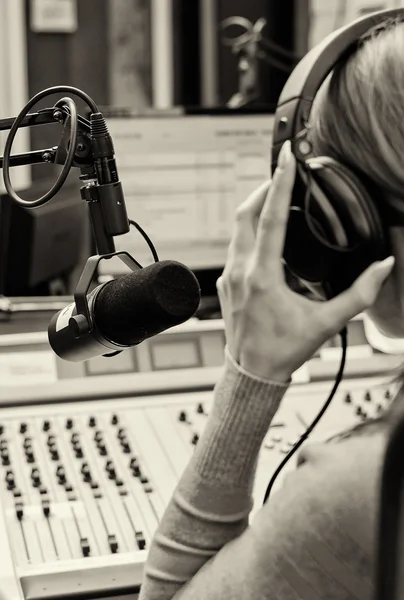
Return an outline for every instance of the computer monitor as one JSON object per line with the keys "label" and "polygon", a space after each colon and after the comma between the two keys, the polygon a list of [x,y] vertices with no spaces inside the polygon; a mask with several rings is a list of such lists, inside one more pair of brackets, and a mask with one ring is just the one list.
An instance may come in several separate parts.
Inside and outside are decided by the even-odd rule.
{"label": "computer monitor", "polygon": [[[72,294],[86,259],[90,254],[90,226],[86,203],[80,198],[78,174],[72,174],[56,196],[42,207],[27,209],[17,204],[6,194],[0,195],[0,295],[11,296],[39,296]],[[41,196],[51,187],[52,183],[46,179],[34,182],[30,189],[19,193],[24,199],[35,199]]]}
{"label": "computer monitor", "polygon": [[[270,175],[270,151],[274,117],[266,112],[249,112],[222,109],[199,114],[161,113],[138,116],[128,113],[122,115],[111,109],[103,111],[114,143],[116,160],[129,218],[139,223],[155,244],[160,259],[169,259],[181,261],[194,271],[200,281],[203,295],[216,295],[215,282],[225,264],[228,246],[233,228],[236,208]],[[117,250],[128,250],[144,267],[154,261],[144,240],[134,228],[130,233],[115,238]],[[127,270],[121,261],[103,261],[100,265],[100,275],[117,275]]]}

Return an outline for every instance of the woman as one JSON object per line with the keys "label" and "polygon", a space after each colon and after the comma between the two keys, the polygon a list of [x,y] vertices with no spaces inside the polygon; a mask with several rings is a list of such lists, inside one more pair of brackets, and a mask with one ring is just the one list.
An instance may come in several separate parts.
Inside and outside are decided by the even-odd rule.
{"label": "woman", "polygon": [[[248,518],[252,505],[251,496],[259,448],[291,380],[292,373],[355,315],[366,310],[384,335],[404,336],[404,309],[399,299],[404,299],[404,236],[400,228],[390,230],[394,256],[369,267],[346,292],[326,303],[317,303],[291,291],[285,283],[281,263],[290,200],[295,174],[295,160],[286,142],[272,184],[264,184],[240,207],[224,273],[217,284],[226,330],[226,363],[220,382],[215,386],[214,403],[206,429],[162,519],[150,550],[139,600],[246,600],[312,600],[369,599],[373,598],[374,562],[380,472],[387,435],[388,415],[324,444],[307,446],[300,454],[297,470],[286,477],[282,490],[273,495],[249,525]],[[395,20],[375,29],[323,87],[313,110],[311,132],[317,154],[328,154],[364,173],[385,190],[386,201],[397,205],[403,183],[404,130],[402,100],[404,88],[404,24]]]}

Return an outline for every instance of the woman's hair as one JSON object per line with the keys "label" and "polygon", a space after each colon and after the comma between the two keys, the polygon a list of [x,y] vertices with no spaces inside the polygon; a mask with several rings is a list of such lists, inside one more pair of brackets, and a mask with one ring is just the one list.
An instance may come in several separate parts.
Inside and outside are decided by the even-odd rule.
{"label": "woman's hair", "polygon": [[370,30],[360,39],[356,48],[343,60],[337,65],[314,101],[310,124],[310,138],[316,155],[333,157],[379,186],[383,193],[404,196],[404,18],[404,14],[402,18],[388,19]]}
{"label": "woman's hair", "polygon": [[[400,17],[387,19],[369,30],[335,67],[331,75],[327,78],[315,99],[310,117],[310,138],[315,156],[331,156],[377,185],[382,194],[404,197],[404,14]],[[397,419],[397,413],[404,410],[404,367],[396,372],[392,382],[399,389],[386,414],[368,424],[356,426],[352,432],[356,435],[379,430]]]}

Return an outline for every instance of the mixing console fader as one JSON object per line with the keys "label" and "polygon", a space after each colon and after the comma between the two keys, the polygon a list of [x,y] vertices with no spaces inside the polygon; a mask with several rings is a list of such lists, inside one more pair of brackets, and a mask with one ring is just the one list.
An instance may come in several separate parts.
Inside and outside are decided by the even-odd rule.
{"label": "mixing console fader", "polygon": [[[14,577],[23,597],[31,599],[56,598],[63,594],[102,594],[107,591],[137,590],[141,581],[142,570],[153,535],[177,483],[202,435],[212,402],[212,392],[199,392],[150,397],[9,408],[0,410],[0,538],[6,539],[16,574],[0,572],[0,598],[2,577]],[[290,451],[325,402],[331,387],[330,383],[291,386],[269,430],[262,448],[256,481],[254,513],[260,508],[267,483],[278,464]],[[318,440],[382,413],[390,402],[393,392],[392,387],[369,379],[343,383],[331,406],[311,437]]]}

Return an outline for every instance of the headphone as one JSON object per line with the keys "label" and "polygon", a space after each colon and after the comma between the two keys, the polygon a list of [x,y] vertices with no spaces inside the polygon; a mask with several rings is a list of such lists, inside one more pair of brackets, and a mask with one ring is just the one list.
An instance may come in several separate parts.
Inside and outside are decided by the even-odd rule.
{"label": "headphone", "polygon": [[382,201],[380,191],[345,165],[331,157],[314,155],[310,139],[308,124],[313,101],[321,85],[339,61],[356,48],[359,39],[371,29],[389,18],[404,17],[404,9],[389,9],[367,15],[332,33],[304,56],[290,75],[280,95],[276,110],[272,146],[272,172],[274,172],[281,147],[285,141],[290,140],[293,154],[296,158],[296,177],[293,190],[285,241],[284,260],[288,269],[300,279],[319,286],[325,298],[331,298],[348,288],[371,263],[385,259],[390,253],[387,231],[388,224],[403,223],[403,214],[396,213]]}

